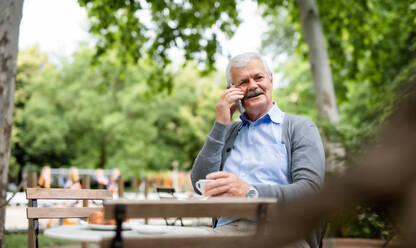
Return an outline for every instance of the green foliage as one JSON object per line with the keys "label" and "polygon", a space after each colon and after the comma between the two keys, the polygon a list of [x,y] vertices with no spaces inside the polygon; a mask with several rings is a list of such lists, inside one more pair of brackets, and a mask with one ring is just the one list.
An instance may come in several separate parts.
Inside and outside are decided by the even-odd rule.
{"label": "green foliage", "polygon": [[231,35],[239,23],[235,0],[223,1],[197,1],[193,0],[177,1],[120,1],[98,0],[78,0],[79,4],[87,10],[91,24],[90,32],[96,36],[98,40],[96,56],[99,56],[109,51],[116,50],[119,58],[124,63],[136,63],[141,59],[150,59],[162,68],[171,61],[168,55],[169,49],[173,47],[183,49],[185,53],[185,59],[188,61],[193,59],[200,62],[206,66],[206,70],[214,70],[214,56],[220,49],[217,37],[218,31]]}
{"label": "green foliage", "polygon": [[366,205],[368,206],[358,206],[352,211],[344,213],[331,221],[328,230],[327,237],[342,237],[365,238],[374,238],[387,240],[391,240],[397,236],[397,229],[392,222],[390,222],[385,210],[372,206]]}
{"label": "green foliage", "polygon": [[277,69],[283,76],[277,80],[278,84],[286,84],[275,90],[275,95],[276,101],[281,109],[289,113],[307,116],[317,122],[317,110],[315,106],[315,100],[313,84],[311,76],[309,72],[309,63],[300,59],[300,57],[293,55],[292,59],[287,62],[286,64],[279,67]]}
{"label": "green foliage", "polygon": [[327,1],[319,1],[322,22],[327,38],[334,81],[343,124],[341,131],[344,135],[345,145],[350,150],[350,154],[355,154],[360,151],[365,140],[371,140],[392,110],[395,100],[400,98],[400,89],[402,82],[398,77],[404,74],[409,77],[411,73],[403,73],[404,69],[409,71],[415,58],[416,46],[416,33],[413,28],[416,23],[416,4],[406,1],[362,1],[351,3],[351,1],[339,1],[335,3]]}
{"label": "green foliage", "polygon": [[[154,71],[149,61],[144,60],[140,62],[139,66],[123,65],[112,52],[102,57],[102,63],[90,68],[94,51],[83,49],[76,53],[69,62],[64,62],[61,67],[46,70],[47,58],[40,54],[36,47],[21,52],[18,76],[19,82],[16,90],[18,94],[24,96],[16,98],[16,127],[13,131],[11,176],[16,177],[23,166],[28,165],[42,166],[48,164],[54,167],[76,166],[80,168],[119,168],[125,177],[140,176],[147,170],[162,170],[171,168],[173,161],[178,161],[181,169],[189,169],[193,160],[203,143],[215,119],[215,104],[222,90],[214,82],[225,82],[224,77],[213,74],[201,79],[196,68],[192,65],[170,72],[174,77],[175,86],[170,94],[163,92],[157,95],[149,94],[150,88],[145,82]],[[34,56],[46,58],[41,64]]]}
{"label": "green foliage", "polygon": [[[398,91],[401,80],[396,79],[403,70],[409,70],[409,64],[414,61],[416,48],[416,34],[413,28],[416,23],[416,4],[406,1],[361,1],[353,3],[346,1],[318,1],[321,20],[326,36],[337,99],[342,124],[337,125],[337,131],[343,139],[346,147],[352,156],[361,149],[360,145],[369,140],[377,133],[378,128],[390,113],[394,102],[399,96]],[[291,52],[295,51],[307,61],[306,46],[302,36],[298,11],[294,2],[284,1],[264,2],[260,1],[263,5],[263,12],[268,21],[270,28],[263,43],[264,51]],[[296,61],[297,57],[291,56],[289,57]]]}
{"label": "green foliage", "polygon": [[[12,142],[11,146],[12,155],[10,161],[10,170],[9,174],[15,177],[19,176],[23,165],[37,164],[41,165],[46,162],[42,159],[46,156],[49,157],[49,161],[54,165],[58,164],[60,160],[66,158],[67,154],[65,146],[63,142],[64,133],[67,129],[66,124],[61,122],[56,115],[58,110],[55,104],[57,90],[55,83],[58,75],[56,69],[48,60],[46,54],[40,54],[38,46],[35,46],[19,53],[16,79],[14,116],[13,117]],[[42,116],[47,116],[51,121],[40,118]],[[32,132],[27,132],[29,128]]]}

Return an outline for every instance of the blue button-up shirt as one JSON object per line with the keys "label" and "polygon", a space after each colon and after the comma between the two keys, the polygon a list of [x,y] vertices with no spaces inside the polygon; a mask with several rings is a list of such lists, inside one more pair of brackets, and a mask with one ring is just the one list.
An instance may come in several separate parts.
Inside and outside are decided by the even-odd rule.
{"label": "blue button-up shirt", "polygon": [[[263,184],[289,184],[288,160],[286,148],[282,140],[282,125],[285,114],[274,104],[272,108],[265,115],[253,122],[245,118],[243,114],[239,116],[242,121],[239,131],[230,155],[224,164],[223,171],[232,173],[248,184],[262,183]],[[217,226],[226,225],[236,219],[220,218]]]}

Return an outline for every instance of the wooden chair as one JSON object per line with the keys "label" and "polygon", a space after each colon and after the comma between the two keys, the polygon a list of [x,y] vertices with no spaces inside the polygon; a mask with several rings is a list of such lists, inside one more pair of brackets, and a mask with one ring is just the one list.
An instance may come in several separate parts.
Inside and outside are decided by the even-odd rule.
{"label": "wooden chair", "polygon": [[[156,187],[156,191],[158,195],[159,199],[177,199],[175,195],[175,188],[171,187]],[[174,226],[177,221],[179,220],[181,224],[181,226],[184,226],[182,219],[183,218],[177,217],[176,218],[173,222],[169,223],[168,220],[168,218],[164,218],[165,220],[166,225],[170,225]]]}
{"label": "wooden chair", "polygon": [[27,209],[27,217],[29,221],[29,248],[38,248],[38,240],[39,226],[38,219],[49,219],[72,218],[86,218],[93,212],[102,210],[102,207],[75,207],[71,208],[57,207],[38,207],[38,200],[86,200],[84,201],[93,200],[107,200],[112,199],[112,192],[107,190],[77,189],[58,189],[54,188],[50,189],[44,188],[26,188],[26,197],[29,201],[29,205]]}
{"label": "wooden chair", "polygon": [[[276,205],[276,199],[272,199],[262,198],[258,199],[236,198],[209,198],[207,199],[169,200],[141,200],[137,201],[127,200],[105,201],[104,206],[105,218],[115,219],[117,223],[117,228],[116,235],[112,238],[104,239],[101,243],[101,248],[106,248],[115,247],[120,248],[147,247],[151,248],[156,247],[161,248],[166,247],[238,247],[240,248],[258,239],[265,232],[266,222],[270,216],[275,214]],[[212,235],[190,235],[186,236],[182,235],[178,236],[169,235],[155,236],[131,237],[122,238],[121,225],[123,220],[127,218],[155,218],[160,217],[164,218],[173,217],[221,217],[244,218],[257,218],[257,232],[254,234],[226,236]]]}

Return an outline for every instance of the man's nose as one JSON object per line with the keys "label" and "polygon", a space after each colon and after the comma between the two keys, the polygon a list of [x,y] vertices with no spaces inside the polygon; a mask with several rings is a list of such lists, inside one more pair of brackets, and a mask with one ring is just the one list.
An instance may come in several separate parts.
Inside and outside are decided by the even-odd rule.
{"label": "man's nose", "polygon": [[257,84],[257,82],[252,78],[250,78],[248,84],[248,89],[254,89],[258,87]]}

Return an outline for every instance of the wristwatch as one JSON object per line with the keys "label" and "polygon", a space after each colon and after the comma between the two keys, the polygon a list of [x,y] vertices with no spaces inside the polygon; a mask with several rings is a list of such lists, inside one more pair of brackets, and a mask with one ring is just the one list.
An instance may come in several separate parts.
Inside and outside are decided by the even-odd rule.
{"label": "wristwatch", "polygon": [[249,198],[258,198],[258,194],[259,195],[257,190],[252,186],[250,184],[250,186],[247,192],[246,197]]}

